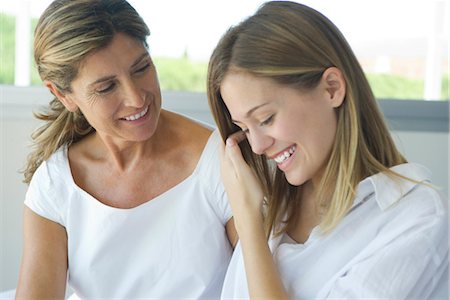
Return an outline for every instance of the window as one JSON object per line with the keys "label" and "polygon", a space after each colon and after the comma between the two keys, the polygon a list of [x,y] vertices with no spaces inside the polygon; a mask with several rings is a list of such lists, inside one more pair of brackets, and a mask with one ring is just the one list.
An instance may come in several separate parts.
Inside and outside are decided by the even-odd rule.
{"label": "window", "polygon": [[[369,1],[347,0],[336,1],[328,0],[305,0],[301,2],[318,10],[328,17],[339,27],[350,43],[368,76],[377,98],[404,99],[449,100],[449,51],[448,40],[450,24],[449,3],[443,0],[385,0]],[[150,50],[158,69],[162,90],[182,90],[204,92],[205,86],[207,62],[214,46],[227,28],[254,12],[265,1],[259,0],[222,0],[160,1],[130,0],[130,2],[145,19],[152,33],[149,39]],[[0,43],[2,66],[0,77],[0,83],[13,84],[14,76],[19,85],[27,85],[31,74],[31,84],[41,84],[28,51],[31,45],[29,40],[20,39],[14,44],[14,29],[27,32],[26,26],[31,27],[51,0],[22,1],[0,3],[2,13],[0,21],[2,25]],[[15,60],[16,72],[14,72],[14,49],[21,50],[15,54],[22,57]],[[21,76],[18,80],[17,72],[23,72]],[[24,67],[28,62],[32,67]]]}

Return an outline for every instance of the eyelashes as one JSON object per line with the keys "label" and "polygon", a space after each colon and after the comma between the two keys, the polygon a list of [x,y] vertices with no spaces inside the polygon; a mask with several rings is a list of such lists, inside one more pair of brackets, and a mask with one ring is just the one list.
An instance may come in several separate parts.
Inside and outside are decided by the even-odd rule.
{"label": "eyelashes", "polygon": [[135,74],[144,73],[151,65],[148,61],[145,65],[135,71]]}
{"label": "eyelashes", "polygon": [[110,92],[115,88],[116,85],[113,81],[112,83],[107,86],[107,87],[96,91],[96,95],[97,94],[101,95],[106,94]]}
{"label": "eyelashes", "polygon": [[274,114],[270,116],[267,119],[260,123],[260,126],[264,126],[269,125],[273,122],[275,114],[274,116]]}
{"label": "eyelashes", "polygon": [[[100,95],[105,95],[111,92],[116,88],[117,84],[115,81],[116,80],[113,80],[107,85],[103,88],[97,89],[95,92],[95,94]],[[149,69],[152,65],[150,62],[146,62],[143,66],[135,70],[132,75],[135,76],[140,76],[145,74]]]}
{"label": "eyelashes", "polygon": [[[259,124],[260,127],[267,126],[271,125],[273,123],[275,116],[275,114],[273,114],[268,117],[268,118],[261,122]],[[239,127],[240,127],[242,131],[246,134],[250,133],[249,132],[249,129],[244,127],[242,127],[237,124],[234,124]]]}

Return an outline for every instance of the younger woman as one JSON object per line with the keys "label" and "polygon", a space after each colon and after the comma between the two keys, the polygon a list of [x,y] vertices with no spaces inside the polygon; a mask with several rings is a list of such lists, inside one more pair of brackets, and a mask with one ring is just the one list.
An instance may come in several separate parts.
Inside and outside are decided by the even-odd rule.
{"label": "younger woman", "polygon": [[[208,76],[208,95],[211,108],[226,145],[222,154],[222,174],[231,205],[240,241],[234,253],[224,284],[222,298],[291,299],[423,299],[448,298],[448,217],[445,202],[431,185],[429,171],[423,166],[408,162],[396,148],[363,71],[348,44],[335,25],[320,13],[304,5],[285,1],[273,1],[265,4],[252,16],[227,31],[212,54]],[[265,238],[270,234],[269,244]]]}

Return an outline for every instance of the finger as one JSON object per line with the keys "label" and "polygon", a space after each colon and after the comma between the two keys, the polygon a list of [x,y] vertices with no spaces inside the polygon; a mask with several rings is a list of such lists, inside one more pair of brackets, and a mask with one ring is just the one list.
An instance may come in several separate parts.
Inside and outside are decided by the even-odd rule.
{"label": "finger", "polygon": [[238,145],[238,141],[242,141],[243,140],[242,135],[232,134],[226,141],[225,152],[225,156],[230,160],[235,170],[238,170],[242,168],[246,163],[244,159],[240,148]]}
{"label": "finger", "polygon": [[232,169],[234,174],[234,167],[229,157],[226,152],[226,143],[222,141],[221,141],[219,146],[220,154],[221,167],[222,171],[228,172]]}
{"label": "finger", "polygon": [[236,145],[240,143],[241,142],[246,139],[246,133],[241,130],[239,131],[234,133],[229,136],[226,141],[227,144]]}

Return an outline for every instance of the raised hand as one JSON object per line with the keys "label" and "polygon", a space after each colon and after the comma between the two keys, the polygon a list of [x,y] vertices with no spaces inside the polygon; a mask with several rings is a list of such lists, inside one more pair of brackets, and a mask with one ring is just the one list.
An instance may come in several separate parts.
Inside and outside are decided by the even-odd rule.
{"label": "raised hand", "polygon": [[246,226],[247,222],[255,221],[262,225],[262,206],[264,195],[262,189],[255,173],[245,161],[238,144],[246,138],[245,133],[240,131],[229,136],[222,148],[221,155],[221,174],[234,216],[236,227],[239,233],[241,226]]}
{"label": "raised hand", "polygon": [[222,177],[233,212],[235,225],[239,236],[245,267],[250,299],[289,299],[285,290],[278,271],[267,243],[262,212],[262,206],[264,193],[254,172],[245,161],[238,145],[246,137],[242,131],[229,136],[222,148],[221,154],[222,168]]}

